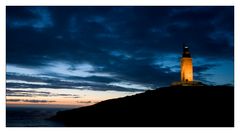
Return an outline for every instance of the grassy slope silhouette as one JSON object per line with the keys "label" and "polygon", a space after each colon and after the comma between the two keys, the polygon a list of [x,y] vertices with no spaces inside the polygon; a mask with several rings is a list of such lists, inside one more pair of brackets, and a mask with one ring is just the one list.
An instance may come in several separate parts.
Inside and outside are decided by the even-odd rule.
{"label": "grassy slope silhouette", "polygon": [[225,86],[208,86],[186,87],[181,87],[167,87],[149,91],[131,96],[103,101],[94,105],[65,111],[60,111],[54,117],[50,118],[51,120],[64,121],[65,126],[78,127],[230,127],[234,126],[234,88]]}

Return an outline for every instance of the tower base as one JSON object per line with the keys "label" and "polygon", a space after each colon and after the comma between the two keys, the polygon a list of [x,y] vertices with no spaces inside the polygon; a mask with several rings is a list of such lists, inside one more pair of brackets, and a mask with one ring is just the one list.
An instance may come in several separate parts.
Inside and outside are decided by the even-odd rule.
{"label": "tower base", "polygon": [[170,85],[173,86],[205,86],[205,84],[201,83],[203,82],[195,81],[184,81],[186,82],[182,81],[176,81],[178,82],[174,82]]}

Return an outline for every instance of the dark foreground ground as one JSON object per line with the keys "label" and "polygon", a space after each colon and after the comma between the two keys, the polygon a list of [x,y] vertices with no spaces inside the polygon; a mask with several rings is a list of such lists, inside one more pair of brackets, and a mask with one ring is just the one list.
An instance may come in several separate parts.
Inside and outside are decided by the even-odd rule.
{"label": "dark foreground ground", "polygon": [[200,86],[198,87],[172,87],[160,88],[155,90],[147,91],[143,93],[126,97],[104,101],[94,105],[71,110],[58,112],[56,116],[52,117],[51,120],[64,122],[65,126],[90,127],[234,127],[234,87],[214,86]]}

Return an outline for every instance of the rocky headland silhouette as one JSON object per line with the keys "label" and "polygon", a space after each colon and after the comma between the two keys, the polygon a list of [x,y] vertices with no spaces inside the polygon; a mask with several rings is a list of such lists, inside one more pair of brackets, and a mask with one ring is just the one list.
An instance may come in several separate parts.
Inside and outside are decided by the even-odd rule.
{"label": "rocky headland silhouette", "polygon": [[91,106],[82,107],[70,110],[58,112],[55,116],[51,117],[50,120],[59,121],[64,122],[64,126],[77,127],[234,127],[234,87],[228,86],[174,86],[172,87],[165,87],[146,91],[146,92],[120,98],[103,101]]}

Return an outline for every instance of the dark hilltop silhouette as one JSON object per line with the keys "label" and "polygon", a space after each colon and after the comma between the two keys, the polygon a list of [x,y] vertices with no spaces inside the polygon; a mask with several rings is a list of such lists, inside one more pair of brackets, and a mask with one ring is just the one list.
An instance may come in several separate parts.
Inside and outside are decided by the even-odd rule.
{"label": "dark hilltop silhouette", "polygon": [[77,127],[234,127],[234,87],[226,86],[173,86],[171,87],[160,88],[155,90],[149,90],[145,92],[131,96],[103,101],[94,105],[65,111],[61,111],[49,119],[51,120],[64,122],[64,126]]}

